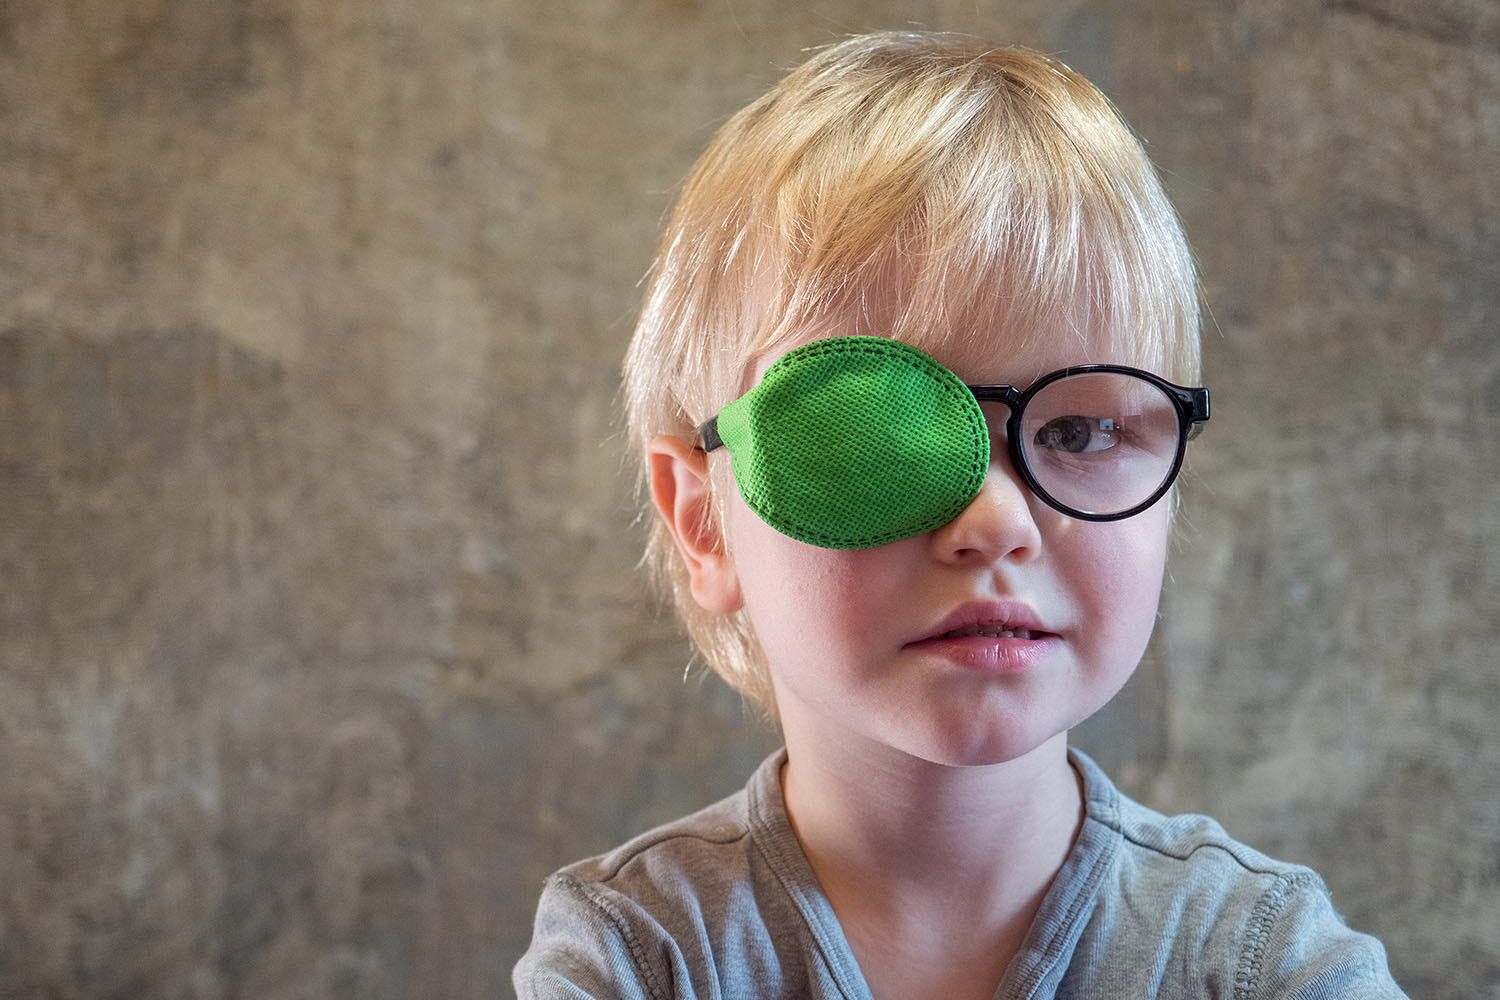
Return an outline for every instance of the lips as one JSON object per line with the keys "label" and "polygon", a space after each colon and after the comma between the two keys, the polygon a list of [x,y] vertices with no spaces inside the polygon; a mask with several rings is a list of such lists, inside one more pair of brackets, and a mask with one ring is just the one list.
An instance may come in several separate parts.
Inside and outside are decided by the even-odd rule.
{"label": "lips", "polygon": [[1033,610],[1021,601],[972,601],[963,604],[933,626],[915,643],[972,637],[1026,639],[1040,639],[1054,636]]}
{"label": "lips", "polygon": [[997,678],[1023,676],[1052,664],[1062,647],[1062,637],[1050,631],[1030,607],[1019,601],[972,601],[962,605],[936,624],[921,638],[907,644],[907,648],[924,657],[935,656],[979,675]]}
{"label": "lips", "polygon": [[971,637],[1032,639],[1034,635],[1029,629],[1016,628],[1000,623],[983,623],[949,631],[938,637],[942,639],[949,639]]}

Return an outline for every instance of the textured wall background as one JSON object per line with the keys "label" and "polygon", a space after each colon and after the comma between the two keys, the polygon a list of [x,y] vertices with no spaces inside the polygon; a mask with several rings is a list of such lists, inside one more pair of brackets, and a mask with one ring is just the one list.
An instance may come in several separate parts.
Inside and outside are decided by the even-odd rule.
{"label": "textured wall background", "polygon": [[920,24],[1053,50],[1101,84],[1150,143],[1196,244],[1214,317],[1206,351],[1216,410],[1187,482],[1188,519],[1151,657],[1117,702],[1078,735],[1131,793],[1164,810],[1211,812],[1240,838],[1323,871],[1349,921],[1385,939],[1398,977],[1416,997],[1500,996],[1500,616],[1500,337],[1500,9],[1490,0],[1276,0],[1249,5],[1173,2],[575,2],[296,0],[15,0],[0,6],[0,975],[0,995],[51,997],[474,997],[504,995],[545,872],[733,790],[772,744],[714,679],[682,681],[687,647],[643,593],[614,417],[617,371],[662,212],[713,127],[817,45],[855,31]]}

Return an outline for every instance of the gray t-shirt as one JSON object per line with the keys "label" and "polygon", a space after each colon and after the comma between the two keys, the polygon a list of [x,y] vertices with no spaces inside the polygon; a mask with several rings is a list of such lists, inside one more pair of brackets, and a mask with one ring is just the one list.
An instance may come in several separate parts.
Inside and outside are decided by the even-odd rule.
{"label": "gray t-shirt", "polygon": [[[1323,880],[1305,867],[1272,859],[1230,838],[1216,821],[1200,815],[1163,816],[1121,794],[1092,758],[1071,747],[1068,758],[1084,779],[1087,818],[995,994],[995,998],[1151,998],[1177,1000],[1277,998],[1367,1000],[1401,997],[1379,940],[1351,930],[1336,911]],[[541,896],[531,947],[514,969],[514,984],[521,1000],[564,998],[725,998],[833,998],[869,1000],[870,993],[834,914],[789,824],[778,779],[785,750],[768,757],[741,791],[712,806],[635,838],[607,854],[568,866],[550,877]]]}

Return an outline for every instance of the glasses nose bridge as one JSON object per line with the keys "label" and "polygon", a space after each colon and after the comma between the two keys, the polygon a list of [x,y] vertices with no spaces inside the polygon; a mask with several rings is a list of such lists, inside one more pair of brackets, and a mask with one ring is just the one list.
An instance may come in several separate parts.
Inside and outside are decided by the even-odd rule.
{"label": "glasses nose bridge", "polygon": [[1015,386],[1006,384],[981,384],[967,386],[978,403],[998,402],[1008,407],[1009,417],[1003,427],[991,427],[991,433],[1004,429],[1008,433],[1012,425],[1017,425],[1025,394]]}
{"label": "glasses nose bridge", "polygon": [[967,385],[977,402],[999,402],[1005,404],[1014,415],[1019,410],[1023,397],[1023,392],[1014,386],[1006,384],[984,385]]}

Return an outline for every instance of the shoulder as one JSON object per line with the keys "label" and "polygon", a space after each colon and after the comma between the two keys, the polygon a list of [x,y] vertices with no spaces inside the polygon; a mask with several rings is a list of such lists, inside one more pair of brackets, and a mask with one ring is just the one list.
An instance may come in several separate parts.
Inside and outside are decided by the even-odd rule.
{"label": "shoulder", "polygon": [[[1352,930],[1338,911],[1326,881],[1310,867],[1270,856],[1232,837],[1215,818],[1199,814],[1166,815],[1137,802],[1110,786],[1090,802],[1090,818],[1109,827],[1117,837],[1117,849],[1095,919],[1103,936],[1167,963],[1215,973],[1217,986],[1236,998],[1322,996],[1403,997],[1390,976],[1385,949],[1375,937]],[[1094,781],[1109,782],[1090,761]]]}
{"label": "shoulder", "polygon": [[605,853],[570,864],[549,877],[540,908],[566,899],[570,907],[586,906],[628,935],[630,928],[648,924],[675,933],[700,924],[742,891],[751,877],[755,859],[744,789],[713,805],[639,835]]}
{"label": "shoulder", "polygon": [[748,786],[713,805],[639,835],[605,853],[567,865],[547,878],[538,906],[531,945],[512,973],[520,997],[675,997],[700,995],[700,980],[712,963],[699,951],[726,938],[740,941],[755,954],[767,950],[758,939],[767,933],[764,928],[739,928],[736,923],[764,917],[756,892],[766,886],[767,870],[754,839]]}
{"label": "shoulder", "polygon": [[742,789],[712,805],[634,837],[606,853],[570,864],[552,875],[548,883],[594,900],[597,906],[649,912],[658,920],[681,922],[721,897],[732,894],[750,875],[754,860],[746,789]]}
{"label": "shoulder", "polygon": [[615,997],[642,1000],[672,996],[653,976],[653,967],[643,952],[649,946],[634,929],[628,915],[621,912],[614,901],[594,890],[590,885],[558,872],[547,880],[537,909],[531,945],[512,971],[513,984],[519,1000],[541,1000],[558,997],[587,998]]}
{"label": "shoulder", "polygon": [[1088,820],[1108,830],[1116,842],[1113,872],[1115,882],[1154,896],[1209,896],[1223,900],[1254,901],[1265,895],[1300,890],[1327,893],[1326,887],[1316,872],[1306,866],[1274,858],[1232,837],[1219,822],[1210,816],[1193,813],[1167,815],[1139,802],[1117,789],[1099,765],[1082,752],[1070,748],[1070,755],[1085,778]]}
{"label": "shoulder", "polygon": [[750,833],[747,789],[742,789],[698,811],[638,835],[606,853],[571,864],[559,870],[558,875],[601,884],[630,884],[701,867],[705,861],[721,861],[726,857],[743,853]]}
{"label": "shoulder", "polygon": [[1249,890],[1285,885],[1323,885],[1318,874],[1306,866],[1273,858],[1231,836],[1215,818],[1193,812],[1168,816],[1119,793],[1115,815],[1110,823],[1121,836],[1121,863],[1142,880],[1160,876],[1168,883],[1186,883],[1189,887],[1203,878]]}

